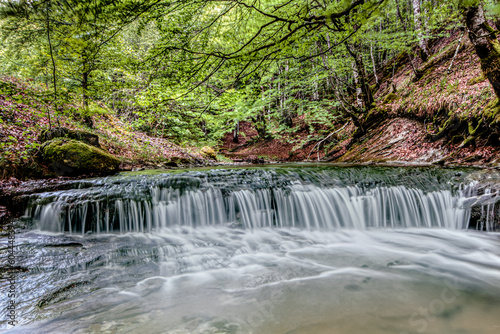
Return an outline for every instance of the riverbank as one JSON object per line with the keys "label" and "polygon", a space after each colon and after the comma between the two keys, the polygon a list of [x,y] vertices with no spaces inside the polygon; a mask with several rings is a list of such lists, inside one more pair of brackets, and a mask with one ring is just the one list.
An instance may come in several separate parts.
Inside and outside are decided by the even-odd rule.
{"label": "riverbank", "polygon": [[345,118],[327,128],[321,124],[311,124],[304,121],[308,116],[296,117],[293,121],[295,131],[286,135],[276,134],[273,138],[264,140],[258,138],[257,132],[251,123],[247,122],[242,125],[244,135],[238,144],[232,142],[232,134],[226,137],[222,148],[233,156],[256,156],[283,161],[299,161],[307,160],[358,163],[421,163],[486,167],[498,167],[500,162],[500,122],[498,101],[490,84],[482,73],[479,60],[471,43],[460,29],[446,31],[443,37],[432,40],[430,46],[432,55],[425,63],[411,52],[399,54],[385,65],[370,82],[376,105],[370,112],[359,117],[365,128],[362,134],[350,118]]}
{"label": "riverbank", "polygon": [[330,125],[316,122],[306,115],[298,115],[293,119],[290,131],[269,133],[267,138],[261,139],[252,121],[240,121],[238,141],[234,141],[233,133],[227,133],[211,156],[202,153],[203,142],[181,146],[167,139],[148,135],[135,129],[117,114],[102,104],[84,110],[75,103],[57,107],[64,110],[54,119],[54,110],[49,109],[52,120],[38,97],[45,89],[13,78],[2,78],[0,132],[2,179],[25,179],[48,178],[56,176],[47,165],[37,159],[41,144],[39,134],[51,125],[87,132],[98,136],[101,148],[120,159],[120,171],[130,170],[202,166],[208,166],[217,163],[249,163],[317,161],[360,163],[433,164],[445,166],[469,166],[495,168],[500,165],[500,108],[490,84],[482,74],[478,59],[470,42],[457,30],[449,30],[445,36],[431,41],[432,56],[424,63],[417,57],[403,53],[392,59],[371,80],[376,106],[362,118],[365,128],[362,134],[350,119],[345,117]]}
{"label": "riverbank", "polygon": [[10,77],[1,77],[0,82],[0,147],[1,151],[0,160],[0,180],[5,180],[13,177],[20,180],[46,178],[54,177],[55,173],[39,157],[42,141],[40,136],[43,131],[52,128],[63,128],[87,133],[98,137],[100,149],[120,159],[119,170],[130,170],[142,168],[165,168],[179,166],[205,165],[215,161],[201,152],[201,142],[199,147],[192,145],[181,146],[165,138],[151,136],[136,130],[129,124],[120,119],[119,115],[103,104],[95,104],[85,109],[75,103],[68,103],[58,106],[56,114],[53,105],[47,105],[44,101],[46,89],[29,81],[24,81]]}

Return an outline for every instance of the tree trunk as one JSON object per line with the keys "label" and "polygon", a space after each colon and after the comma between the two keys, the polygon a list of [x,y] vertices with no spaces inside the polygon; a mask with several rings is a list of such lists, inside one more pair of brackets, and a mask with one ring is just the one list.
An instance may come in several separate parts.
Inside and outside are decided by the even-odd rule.
{"label": "tree trunk", "polygon": [[428,58],[430,54],[428,50],[428,40],[424,36],[424,31],[422,27],[421,8],[420,4],[420,0],[412,0],[413,9],[414,13],[414,19],[415,29],[419,43],[420,51],[420,55],[421,59],[425,62]]}
{"label": "tree trunk", "polygon": [[[54,99],[53,103],[54,107],[57,113],[57,92],[56,71],[56,66],[53,54],[53,50],[52,45],[50,33],[50,20],[49,16],[50,8],[50,2],[47,2],[47,9],[46,7],[47,15],[47,36],[49,47],[52,64],[53,78],[54,95]],[[50,112],[48,108],[47,107],[47,112],[49,124],[49,130],[52,126],[50,116]],[[57,118],[58,119],[58,123],[59,123],[59,119]]]}
{"label": "tree trunk", "polygon": [[[88,98],[87,94],[88,86],[88,82],[89,72],[85,72],[83,73],[82,84],[82,90],[83,106],[84,108],[88,107]],[[83,122],[89,126],[89,128],[93,128],[94,125],[93,122],[91,115],[87,114],[85,114],[83,118]]]}
{"label": "tree trunk", "polygon": [[406,30],[406,23],[401,13],[400,6],[398,0],[396,0],[396,6],[398,18],[399,18],[401,23],[403,26],[404,30]]}
{"label": "tree trunk", "polygon": [[[323,65],[328,72],[329,74],[327,78],[327,82],[328,86],[331,86],[333,91],[334,91],[336,87],[332,77],[332,72],[333,72],[329,65],[327,56],[323,51],[321,47],[321,43],[319,42],[317,42],[318,50],[321,55]],[[329,38],[327,40],[328,46],[328,48],[330,44],[329,42]]]}
{"label": "tree trunk", "polygon": [[353,73],[356,84],[356,88],[357,94],[361,94],[361,98],[363,103],[360,107],[364,107],[366,110],[370,110],[374,101],[368,82],[365,68],[363,60],[363,55],[360,49],[360,45],[358,44],[351,46],[346,43],[346,45],[348,51],[354,59],[353,69]]}
{"label": "tree trunk", "polygon": [[258,135],[261,139],[267,139],[270,137],[267,131],[265,116],[265,108],[261,113],[257,114],[255,118],[253,117],[251,118]]}
{"label": "tree trunk", "polygon": [[285,62],[284,71],[282,72],[281,73],[284,80],[282,88],[282,96],[281,94],[282,101],[281,105],[282,111],[282,122],[288,127],[293,127],[293,117],[291,112],[287,106],[288,95],[287,92],[287,85],[289,77],[288,78],[289,67],[289,63],[287,59]]}
{"label": "tree trunk", "polygon": [[356,87],[356,106],[360,109],[364,108],[363,107],[362,90],[362,86],[359,77],[359,72],[355,62],[352,62],[352,66],[354,82]]}
{"label": "tree trunk", "polygon": [[233,133],[233,142],[235,143],[239,143],[239,121],[236,121],[236,125]]}
{"label": "tree trunk", "polygon": [[372,63],[374,76],[376,81],[377,86],[379,83],[379,82],[377,74],[376,64],[375,59],[373,53],[373,43],[371,43],[370,46],[370,52]]}
{"label": "tree trunk", "polygon": [[462,2],[461,6],[466,25],[469,30],[469,38],[475,48],[476,53],[480,59],[481,67],[484,74],[488,79],[492,86],[498,98],[500,98],[500,44],[497,39],[495,31],[490,27],[486,21],[483,8],[481,3],[463,8],[464,7]]}
{"label": "tree trunk", "polygon": [[88,83],[88,72],[84,72],[83,74],[82,83],[82,92],[83,106],[86,107],[88,106],[88,99],[87,95]]}

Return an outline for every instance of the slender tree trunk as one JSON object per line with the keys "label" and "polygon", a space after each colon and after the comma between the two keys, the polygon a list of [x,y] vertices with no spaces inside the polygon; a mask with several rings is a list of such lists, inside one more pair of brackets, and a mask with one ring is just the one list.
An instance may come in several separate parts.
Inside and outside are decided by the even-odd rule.
{"label": "slender tree trunk", "polygon": [[281,90],[281,67],[278,63],[278,78],[277,82],[278,98],[278,107],[281,114],[282,111],[282,107]]}
{"label": "slender tree trunk", "polygon": [[83,106],[86,107],[88,106],[88,98],[87,94],[88,84],[88,72],[84,72],[83,74],[82,83],[82,94]]}
{"label": "slender tree trunk", "polygon": [[395,82],[395,68],[394,64],[392,68],[391,85],[391,90],[390,92],[394,93],[398,90],[397,89]]}
{"label": "slender tree trunk", "polygon": [[400,9],[399,1],[398,0],[394,1],[396,2],[396,6],[398,18],[400,19],[401,24],[402,24],[404,29],[406,30],[406,24],[405,20],[404,20],[402,15]]}
{"label": "slender tree trunk", "polygon": [[471,6],[464,6],[462,1],[461,6],[466,25],[469,30],[469,38],[475,48],[476,53],[480,59],[481,67],[484,74],[488,79],[492,86],[498,98],[500,98],[500,44],[496,37],[496,32],[488,24],[485,19],[483,7],[481,3]]}
{"label": "slender tree trunk", "polygon": [[233,142],[235,143],[239,143],[239,122],[237,119],[235,127],[233,134]]}
{"label": "slender tree trunk", "polygon": [[[314,86],[313,95],[313,101],[318,101],[319,99],[319,93],[318,78],[317,73],[315,73],[314,76],[314,83],[313,88]],[[316,68],[317,67],[313,65],[313,71],[316,72]]]}
{"label": "slender tree trunk", "polygon": [[355,62],[353,60],[352,65],[353,75],[354,81],[356,88],[356,106],[360,109],[364,108],[363,107],[362,90],[362,89],[359,77],[359,72]]}
{"label": "slender tree trunk", "polygon": [[[89,73],[88,71],[83,73],[82,84],[82,90],[83,106],[84,108],[88,107],[88,98],[87,94],[89,82],[88,81],[89,77]],[[83,122],[87,124],[91,129],[94,126],[93,121],[91,115],[87,114],[83,116]]]}
{"label": "slender tree trunk", "polygon": [[[53,79],[54,97],[53,106],[54,104],[54,108],[57,112],[57,92],[56,71],[56,66],[53,54],[53,50],[52,45],[50,33],[50,20],[49,16],[50,6],[50,2],[51,1],[47,2],[47,9],[46,7],[47,15],[47,36],[49,47],[52,64]],[[47,111],[49,123],[49,128],[51,128],[51,122],[49,109],[48,107]]]}
{"label": "slender tree trunk", "polygon": [[379,83],[378,77],[377,75],[376,64],[375,59],[373,53],[373,43],[371,43],[370,46],[370,52],[372,63],[374,76],[376,81],[377,86]]}
{"label": "slender tree trunk", "polygon": [[415,68],[412,57],[410,51],[408,54],[408,58],[411,65],[411,67],[415,76],[415,81],[417,81],[421,78],[422,74]]}
{"label": "slender tree trunk", "polygon": [[362,106],[367,110],[371,109],[374,101],[368,82],[365,68],[363,60],[363,55],[360,49],[360,45],[356,43],[353,47],[346,43],[346,47],[348,51],[354,59],[353,70],[353,74],[355,78],[357,95],[360,93],[362,101]]}
{"label": "slender tree trunk", "polygon": [[421,59],[425,62],[428,58],[430,54],[428,50],[428,40],[424,36],[424,30],[422,26],[421,9],[420,0],[412,0],[413,9],[414,13],[414,19],[415,29],[419,43],[420,51],[420,55]]}
{"label": "slender tree trunk", "polygon": [[283,94],[282,96],[283,100],[282,107],[283,105],[283,110],[284,124],[289,127],[293,127],[293,116],[287,105],[288,96],[286,87],[287,88],[289,76],[288,77],[289,67],[289,61],[287,60],[285,61],[284,74]]}
{"label": "slender tree trunk", "polygon": [[49,77],[48,70],[46,73],[45,71],[43,72],[44,76],[44,81],[46,89],[47,91],[49,88]]}
{"label": "slender tree trunk", "polygon": [[464,29],[464,30],[460,36],[459,41],[458,39],[458,44],[453,57],[447,70],[448,73],[451,73],[451,70],[453,66],[453,64],[460,50],[461,44],[462,44],[462,40],[466,32],[466,29]]}
{"label": "slender tree trunk", "polygon": [[[328,58],[326,54],[322,51],[321,43],[318,41],[317,43],[318,49],[321,54],[322,61],[325,68],[328,72],[329,74],[327,78],[327,81],[328,85],[332,87],[332,90],[335,90],[336,87],[332,77],[332,73],[333,71],[330,67],[328,62]],[[329,37],[328,39],[328,45],[329,43]]]}
{"label": "slender tree trunk", "polygon": [[263,110],[254,117],[251,118],[258,135],[261,139],[267,139],[269,138],[269,134],[267,132],[265,115],[266,111],[264,107]]}

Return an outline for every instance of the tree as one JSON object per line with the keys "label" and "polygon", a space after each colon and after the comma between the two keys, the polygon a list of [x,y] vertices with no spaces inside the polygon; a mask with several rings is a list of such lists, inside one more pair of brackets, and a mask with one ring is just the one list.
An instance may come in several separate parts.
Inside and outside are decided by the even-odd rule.
{"label": "tree", "polygon": [[496,95],[500,98],[500,44],[497,39],[497,32],[489,26],[485,18],[483,5],[479,0],[469,5],[470,1],[461,0],[459,4],[460,8],[462,11],[465,23],[469,31],[469,38],[473,45],[481,63],[481,68],[484,74],[488,79],[494,90]]}
{"label": "tree", "polygon": [[76,85],[80,88],[83,106],[88,106],[89,92],[93,83],[93,73],[98,70],[106,69],[112,64],[110,51],[114,49],[112,44],[116,41],[116,37],[129,25],[160,2],[160,0],[153,0],[137,2],[133,0],[107,0],[85,1],[68,0],[64,1],[38,0],[31,1],[25,0],[3,1],[0,5],[0,16],[8,23],[3,26],[11,28],[10,35],[22,37],[24,28],[31,35],[43,34],[47,38],[52,63],[54,95],[57,95],[56,66],[60,76],[65,78],[69,88]]}
{"label": "tree", "polygon": [[[369,129],[369,112],[374,106],[373,93],[381,86],[372,84],[388,82],[400,65],[409,60],[417,77],[422,74],[412,52],[420,50],[424,60],[428,54],[427,39],[447,34],[446,30],[460,25],[457,1],[425,0],[421,1],[383,0],[260,0],[148,0],[144,1],[128,0],[59,1],[55,0],[11,0],[0,3],[0,11],[5,14],[1,24],[3,36],[9,35],[9,42],[30,40],[30,46],[14,61],[6,59],[17,50],[12,43],[2,52],[2,68],[13,73],[37,77],[46,84],[52,81],[53,90],[78,94],[84,106],[92,100],[110,102],[113,109],[127,117],[137,129],[181,141],[189,141],[199,138],[214,142],[226,132],[232,131],[234,140],[239,140],[239,121],[252,121],[262,139],[292,130],[300,123],[294,121],[296,116],[321,124],[321,128],[350,121],[363,133]],[[471,38],[480,37],[477,45],[489,46],[481,41],[488,38],[494,51],[494,38],[475,33]],[[483,66],[494,78],[496,69]],[[487,0],[490,9],[498,0]]]}
{"label": "tree", "polygon": [[224,66],[238,67],[234,80],[242,80],[276,59],[299,59],[304,60],[320,57],[316,52],[312,56],[308,48],[314,41],[311,37],[322,31],[330,31],[335,38],[331,48],[341,45],[361,29],[363,24],[382,4],[385,0],[358,0],[354,1],[338,0],[327,3],[320,1],[292,1],[281,3],[270,1],[211,0],[203,2],[195,1],[186,1],[182,6],[161,8],[159,13],[154,17],[160,17],[163,35],[163,42],[156,50],[154,57],[168,63],[172,63],[181,59],[190,63],[190,70],[185,78],[195,82],[195,87],[200,86]]}
{"label": "tree", "polygon": [[414,23],[418,41],[420,49],[420,55],[423,61],[426,61],[430,54],[428,48],[428,39],[424,35],[425,29],[424,31],[421,12],[421,0],[412,0],[413,9],[414,17]]}

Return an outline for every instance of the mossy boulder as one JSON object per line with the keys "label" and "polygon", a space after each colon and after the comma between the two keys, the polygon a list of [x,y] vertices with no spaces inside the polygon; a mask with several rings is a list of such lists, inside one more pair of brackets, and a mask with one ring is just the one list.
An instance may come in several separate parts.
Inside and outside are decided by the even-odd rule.
{"label": "mossy boulder", "polygon": [[217,160],[216,154],[213,148],[206,146],[204,146],[201,150],[201,154],[211,159]]}
{"label": "mossy boulder", "polygon": [[100,149],[80,141],[64,138],[57,138],[44,143],[41,148],[41,155],[44,162],[48,164],[53,171],[58,175],[67,176],[72,176],[90,173],[95,174],[107,174],[112,173],[118,170],[120,164],[120,160],[108,153]]}
{"label": "mossy boulder", "polygon": [[97,135],[84,131],[78,130],[74,130],[62,127],[55,127],[57,128],[52,128],[48,130],[43,130],[40,135],[39,140],[43,143],[52,140],[56,138],[67,138],[77,140],[98,148],[102,148],[99,143],[99,138]]}

